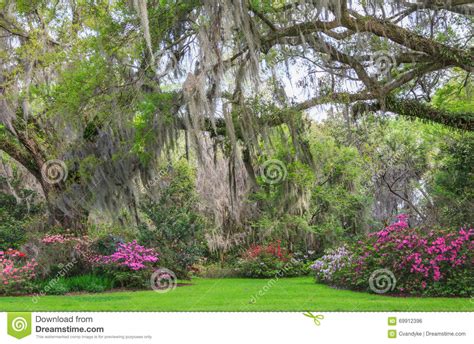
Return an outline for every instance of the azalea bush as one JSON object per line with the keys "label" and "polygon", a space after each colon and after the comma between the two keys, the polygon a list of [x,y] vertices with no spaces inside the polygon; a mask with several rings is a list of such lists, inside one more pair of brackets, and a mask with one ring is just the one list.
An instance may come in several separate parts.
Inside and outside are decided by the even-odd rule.
{"label": "azalea bush", "polygon": [[473,267],[474,229],[466,229],[462,228],[456,231],[414,228],[409,228],[406,215],[400,215],[394,223],[380,231],[372,234],[365,240],[358,242],[354,247],[353,251],[358,258],[355,263],[354,280],[361,287],[369,277],[372,271],[378,268],[386,268],[393,272],[396,279],[396,291],[403,293],[433,295],[458,296],[469,296],[473,291],[474,281],[472,272]]}
{"label": "azalea bush", "polygon": [[110,264],[115,265],[119,267],[125,267],[129,269],[134,271],[141,270],[147,268],[147,263],[154,263],[158,261],[158,254],[152,249],[146,248],[140,245],[135,240],[129,243],[118,243],[116,251],[112,255],[106,256],[97,256],[95,259],[96,262],[106,264]]}
{"label": "azalea bush", "polygon": [[309,270],[303,260],[294,258],[286,249],[281,247],[281,242],[277,240],[277,242],[264,245],[253,245],[244,252],[238,263],[238,268],[242,276],[260,278],[271,278],[276,276],[281,277],[289,277],[307,274]]}
{"label": "azalea bush", "polygon": [[135,240],[128,243],[118,243],[115,252],[110,255],[98,255],[92,258],[97,271],[111,277],[117,285],[122,287],[133,288],[149,287],[149,279],[155,265],[159,260],[159,254],[153,249],[139,245]]}
{"label": "azalea bush", "polygon": [[310,267],[316,272],[316,279],[321,282],[336,286],[337,285],[342,285],[346,284],[346,278],[348,277],[346,269],[350,268],[352,265],[352,254],[345,245],[334,249],[327,250],[323,256],[314,262],[314,264]]}
{"label": "azalea bush", "polygon": [[474,261],[473,249],[474,245],[474,229],[468,229],[462,228],[457,231],[412,228],[408,226],[407,216],[399,215],[395,222],[380,231],[371,234],[347,248],[342,250],[331,252],[317,261],[312,267],[320,281],[349,288],[370,290],[369,285],[369,280],[374,271],[381,269],[388,269],[395,278],[393,292],[407,294],[418,294],[438,296],[470,296],[474,291],[474,278],[472,273]]}
{"label": "azalea bush", "polygon": [[68,275],[80,275],[91,271],[92,265],[92,257],[94,257],[94,253],[91,247],[92,242],[90,238],[86,236],[77,236],[58,234],[47,235],[38,240],[29,242],[25,248],[35,254],[40,268],[40,278],[56,277],[59,274],[64,275],[65,269]]}
{"label": "azalea bush", "polygon": [[10,249],[6,251],[0,251],[0,294],[16,294],[24,292],[28,292],[31,288],[31,281],[35,278],[37,263],[34,258],[29,259],[25,253],[17,250]]}

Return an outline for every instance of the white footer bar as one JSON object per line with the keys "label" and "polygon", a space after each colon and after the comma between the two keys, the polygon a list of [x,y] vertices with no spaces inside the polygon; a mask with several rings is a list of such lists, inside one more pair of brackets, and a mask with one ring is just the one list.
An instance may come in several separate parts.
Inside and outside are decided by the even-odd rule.
{"label": "white footer bar", "polygon": [[434,312],[430,313],[406,312],[323,312],[311,311],[305,315],[301,312],[263,312],[259,313],[203,312],[152,313],[148,312],[97,312],[64,312],[0,313],[0,343],[27,343],[91,343],[148,343],[240,343],[322,343],[322,341],[342,343],[397,343],[401,342],[420,343],[474,343],[474,313]]}

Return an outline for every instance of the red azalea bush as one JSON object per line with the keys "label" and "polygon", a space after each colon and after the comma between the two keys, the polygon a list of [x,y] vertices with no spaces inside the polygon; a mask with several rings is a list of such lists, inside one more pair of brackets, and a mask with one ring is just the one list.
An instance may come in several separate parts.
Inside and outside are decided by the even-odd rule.
{"label": "red azalea bush", "polygon": [[369,280],[374,271],[381,269],[389,269],[397,281],[391,281],[394,286],[392,292],[441,296],[472,296],[474,283],[473,269],[474,259],[473,251],[474,245],[474,229],[461,229],[457,232],[442,230],[426,230],[408,227],[407,215],[398,215],[397,221],[378,232],[370,234],[350,247],[351,263],[340,269],[334,276],[332,284],[352,288],[369,290]]}
{"label": "red azalea bush", "polygon": [[307,274],[309,271],[305,263],[301,260],[296,259],[285,249],[281,247],[281,242],[277,240],[277,242],[264,245],[253,245],[244,252],[238,264],[238,267],[241,274],[246,277],[267,278],[271,278],[276,276],[281,277],[287,277]]}
{"label": "red azalea bush", "polygon": [[0,294],[16,294],[22,292],[27,291],[31,285],[31,281],[36,275],[35,271],[38,264],[37,263],[34,258],[29,259],[25,253],[17,250],[10,249],[4,252],[0,250]]}
{"label": "red azalea bush", "polygon": [[276,243],[272,243],[265,245],[253,245],[248,248],[244,253],[243,257],[249,259],[254,259],[260,256],[271,256],[277,259],[284,261],[288,260],[288,254],[287,250],[281,247],[281,241],[277,241]]}

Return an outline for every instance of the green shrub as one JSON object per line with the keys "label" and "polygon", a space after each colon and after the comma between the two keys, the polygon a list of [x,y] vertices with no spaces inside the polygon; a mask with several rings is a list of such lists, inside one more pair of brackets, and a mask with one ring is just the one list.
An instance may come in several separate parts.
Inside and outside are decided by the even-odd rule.
{"label": "green shrub", "polygon": [[280,245],[280,241],[274,244],[262,245],[252,245],[244,254],[237,264],[242,276],[247,277],[261,278],[284,277],[291,277],[305,275],[309,273],[309,264],[302,260],[296,258],[291,255],[284,249]]}
{"label": "green shrub", "polygon": [[22,203],[17,204],[16,199],[12,196],[0,192],[0,251],[5,251],[10,248],[15,249],[19,249],[21,245],[25,242],[26,236],[25,237],[26,232],[25,228],[32,216],[38,213],[39,207],[35,205],[28,207],[26,204]]}
{"label": "green shrub", "polygon": [[116,249],[117,244],[126,242],[124,238],[120,236],[111,234],[107,234],[97,238],[93,241],[91,245],[91,249],[97,254],[106,256],[114,253]]}
{"label": "green shrub", "polygon": [[71,291],[70,290],[64,277],[59,277],[61,278],[57,278],[49,280],[37,281],[35,284],[35,289],[36,293],[40,294],[51,295],[63,295]]}
{"label": "green shrub", "polygon": [[0,224],[0,250],[6,250],[9,248],[18,249],[24,241],[25,237],[24,223],[8,216],[2,216]]}
{"label": "green shrub", "polygon": [[153,271],[152,269],[144,269],[136,271],[125,268],[107,267],[105,266],[97,269],[102,272],[100,273],[104,275],[113,282],[114,287],[117,287],[131,289],[150,289],[150,278]]}
{"label": "green shrub", "polygon": [[65,280],[68,287],[71,292],[79,292],[84,291],[93,293],[106,291],[112,289],[114,286],[114,281],[110,277],[106,276],[99,276],[97,275],[89,274],[87,275],[75,276],[66,278]]}
{"label": "green shrub", "polygon": [[97,293],[112,289],[114,287],[114,283],[112,279],[106,276],[101,276],[90,274],[85,275],[68,277],[60,277],[47,280],[36,281],[34,289],[37,294],[56,295],[63,295],[72,292],[82,292]]}
{"label": "green shrub", "polygon": [[227,266],[223,266],[218,263],[213,264],[205,265],[195,267],[197,271],[197,275],[204,278],[227,278],[238,277],[241,275],[240,271],[237,267]]}
{"label": "green shrub", "polygon": [[270,278],[276,276],[278,272],[282,270],[285,262],[272,256],[260,256],[259,258],[253,259],[242,259],[238,264],[238,266],[242,276],[246,277],[263,278]]}
{"label": "green shrub", "polygon": [[193,171],[187,162],[183,160],[173,164],[173,170],[162,176],[164,186],[157,201],[150,199],[142,205],[141,209],[154,225],[140,225],[138,241],[143,245],[155,248],[160,254],[160,265],[171,270],[180,278],[185,279],[189,278],[192,266],[197,262],[204,252],[204,242],[203,238],[204,220],[200,215],[197,208],[198,204],[195,192]]}
{"label": "green shrub", "polygon": [[257,259],[241,260],[238,265],[241,275],[245,277],[260,278],[287,277],[292,277],[306,275],[310,272],[308,264],[298,260],[291,258],[287,261],[283,261],[271,256],[262,256]]}
{"label": "green shrub", "polygon": [[446,280],[437,282],[432,285],[431,288],[424,291],[423,295],[428,296],[451,296],[464,297],[468,298],[474,296],[474,277],[473,268],[472,264],[459,270],[453,269],[449,272],[448,278]]}

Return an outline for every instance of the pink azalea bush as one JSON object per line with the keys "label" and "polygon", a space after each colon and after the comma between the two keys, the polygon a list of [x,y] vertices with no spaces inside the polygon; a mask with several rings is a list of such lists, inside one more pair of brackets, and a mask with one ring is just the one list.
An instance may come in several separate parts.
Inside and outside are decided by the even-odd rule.
{"label": "pink azalea bush", "polygon": [[0,294],[15,294],[23,291],[27,289],[31,281],[36,275],[35,271],[38,264],[34,259],[28,259],[25,253],[15,250],[10,249],[7,251],[0,251]]}
{"label": "pink azalea bush", "polygon": [[158,261],[158,254],[152,249],[146,248],[140,245],[135,240],[128,243],[118,243],[116,251],[112,255],[106,256],[98,256],[94,259],[96,263],[111,264],[122,267],[125,267],[135,271],[140,270],[147,268],[148,264],[146,263],[154,263]]}
{"label": "pink azalea bush", "polygon": [[380,231],[373,233],[353,244],[345,254],[351,257],[344,266],[336,267],[332,273],[330,279],[324,280],[324,265],[317,262],[313,266],[320,281],[339,286],[357,289],[367,289],[370,276],[376,269],[388,269],[393,273],[397,281],[394,292],[400,293],[434,295],[457,296],[470,296],[474,291],[474,278],[473,273],[474,257],[473,253],[474,243],[474,229],[462,228],[456,231],[410,228],[407,219],[407,215],[399,215],[395,222]]}
{"label": "pink azalea bush", "polygon": [[138,288],[149,287],[150,277],[153,271],[154,263],[159,262],[158,253],[153,249],[139,245],[136,240],[126,243],[118,243],[114,253],[110,255],[98,255],[93,258],[95,267],[99,274],[108,276],[113,280],[115,284],[125,288]]}
{"label": "pink azalea bush", "polygon": [[23,246],[24,252],[11,249],[4,252],[0,250],[0,295],[22,294],[37,291],[42,285],[46,281],[60,277],[69,277],[86,274],[96,274],[103,277],[109,277],[114,286],[118,286],[126,288],[138,288],[149,287],[150,276],[153,271],[154,265],[159,260],[158,254],[154,249],[143,247],[135,241],[115,244],[111,248],[113,253],[109,255],[100,255],[97,243],[86,236],[78,237],[69,235],[55,234],[32,240]]}
{"label": "pink azalea bush", "polygon": [[65,265],[72,264],[73,266],[69,274],[73,275],[90,271],[92,267],[92,260],[94,253],[91,248],[92,242],[88,236],[77,236],[58,234],[47,235],[32,244],[37,247],[38,255],[37,259],[40,267],[40,273],[43,278],[50,275],[55,275],[62,270]]}
{"label": "pink azalea bush", "polygon": [[55,235],[47,235],[41,239],[41,242],[45,244],[64,243],[68,241],[72,238],[59,234]]}

